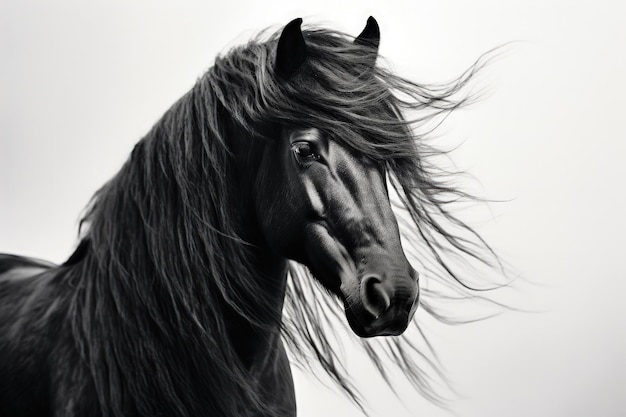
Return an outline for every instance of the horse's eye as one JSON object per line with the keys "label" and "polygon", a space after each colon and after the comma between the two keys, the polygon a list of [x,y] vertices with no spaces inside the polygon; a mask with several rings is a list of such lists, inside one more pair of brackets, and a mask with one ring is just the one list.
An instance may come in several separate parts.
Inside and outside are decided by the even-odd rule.
{"label": "horse's eye", "polygon": [[316,153],[314,145],[309,142],[300,141],[298,142],[294,142],[291,147],[294,154],[299,163],[306,164],[320,159],[320,155]]}

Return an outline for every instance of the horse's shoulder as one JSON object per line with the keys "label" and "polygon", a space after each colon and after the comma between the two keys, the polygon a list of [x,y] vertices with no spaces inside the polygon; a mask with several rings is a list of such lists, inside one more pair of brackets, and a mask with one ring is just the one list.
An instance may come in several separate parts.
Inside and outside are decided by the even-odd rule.
{"label": "horse's shoulder", "polygon": [[56,266],[55,264],[45,260],[35,258],[4,253],[0,253],[0,274],[4,274],[9,271],[18,269],[23,270],[41,269],[45,270]]}
{"label": "horse's shoulder", "polygon": [[[26,328],[39,334],[43,333],[35,329],[46,328],[51,307],[57,307],[53,303],[52,288],[49,284],[56,274],[56,265],[45,260],[7,254],[0,254],[0,344],[10,344],[21,343],[28,333],[24,333]],[[26,351],[29,346],[22,346],[20,351]]]}

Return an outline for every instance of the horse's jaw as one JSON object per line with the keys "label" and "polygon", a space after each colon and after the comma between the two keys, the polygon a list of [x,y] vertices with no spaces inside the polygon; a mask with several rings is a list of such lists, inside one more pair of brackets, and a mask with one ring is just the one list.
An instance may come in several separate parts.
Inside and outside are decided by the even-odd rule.
{"label": "horse's jaw", "polygon": [[[307,259],[310,269],[318,280],[343,301],[347,321],[353,332],[360,337],[393,336],[402,334],[407,328],[419,304],[418,273],[410,267],[401,251],[393,256],[377,247],[370,247],[355,251],[354,257],[331,232],[325,222],[309,224],[309,231],[314,237],[315,246],[307,248]],[[355,255],[359,262],[355,262]]]}

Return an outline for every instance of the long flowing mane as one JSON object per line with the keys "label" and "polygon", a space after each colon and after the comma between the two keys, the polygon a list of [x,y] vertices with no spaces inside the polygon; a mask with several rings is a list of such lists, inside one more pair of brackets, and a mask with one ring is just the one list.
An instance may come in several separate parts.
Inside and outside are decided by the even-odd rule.
{"label": "long flowing mane", "polygon": [[[236,184],[228,183],[233,166],[231,150],[237,140],[265,141],[274,124],[318,127],[344,145],[386,165],[390,184],[398,197],[399,217],[413,252],[433,283],[424,290],[422,307],[435,318],[449,322],[455,320],[437,309],[437,300],[480,296],[463,274],[459,260],[477,260],[488,265],[498,265],[497,258],[479,235],[450,211],[456,200],[472,197],[450,185],[450,177],[429,162],[440,153],[426,143],[424,133],[431,124],[468,101],[464,88],[485,60],[480,60],[454,82],[437,86],[420,85],[397,76],[382,66],[371,67],[367,59],[368,49],[345,34],[327,29],[309,28],[303,31],[311,62],[299,79],[309,82],[281,82],[274,74],[273,63],[279,33],[261,36],[222,55],[192,89],[172,107],[135,148],[118,175],[96,193],[82,221],[82,244],[67,264],[68,282],[74,289],[70,305],[73,335],[92,376],[105,415],[121,415],[126,408],[146,414],[158,408],[164,415],[248,415],[248,407],[263,411],[263,400],[258,397],[254,373],[237,360],[234,347],[215,335],[225,335],[224,309],[237,313],[255,327],[276,321],[250,266],[250,246],[236,229],[239,220],[229,209],[238,197]],[[328,324],[336,325],[340,305],[322,290],[304,267],[292,263],[281,330],[294,360],[306,366],[319,362],[326,373],[359,405],[361,400],[341,361]],[[442,401],[433,382],[440,375],[435,354],[416,323],[417,342],[403,336],[379,341],[361,340],[362,346],[386,380],[389,362],[432,401]],[[212,398],[195,398],[185,384],[204,383]],[[197,375],[198,363],[216,370],[212,375]],[[155,340],[170,349],[155,349]],[[114,315],[124,326],[110,324]],[[247,132],[243,139],[232,131]],[[152,392],[164,392],[161,396],[146,396]],[[169,300],[166,306],[155,300]]]}

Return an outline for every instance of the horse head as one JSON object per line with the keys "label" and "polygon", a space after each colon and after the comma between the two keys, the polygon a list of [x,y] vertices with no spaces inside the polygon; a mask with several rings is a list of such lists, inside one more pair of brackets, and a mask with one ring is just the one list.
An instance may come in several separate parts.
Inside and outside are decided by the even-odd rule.
{"label": "horse head", "polygon": [[[256,204],[262,231],[270,247],[283,256],[305,265],[323,286],[343,301],[348,322],[355,333],[362,337],[385,335],[399,335],[406,329],[418,305],[418,274],[410,265],[402,249],[398,225],[390,203],[387,186],[387,169],[385,163],[348,146],[334,133],[312,126],[296,123],[282,123],[278,131],[276,141],[266,150],[262,160],[261,172],[269,172],[271,177],[258,182],[262,192],[257,192]],[[301,19],[296,19],[285,27],[277,44],[275,67],[281,82],[316,83],[314,73],[298,74],[307,60],[307,47],[300,28]],[[365,29],[354,41],[355,46],[370,51],[362,58],[373,66],[377,54],[379,31],[374,19],[370,18]],[[291,79],[297,76],[301,78],[298,82]]]}

